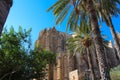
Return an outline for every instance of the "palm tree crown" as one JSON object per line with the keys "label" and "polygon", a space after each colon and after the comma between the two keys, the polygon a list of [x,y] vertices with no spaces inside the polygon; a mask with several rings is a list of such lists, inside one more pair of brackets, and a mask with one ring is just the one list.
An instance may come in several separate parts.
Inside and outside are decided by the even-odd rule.
{"label": "palm tree crown", "polygon": [[[109,22],[110,21],[107,17],[103,17],[107,15],[106,14],[110,13],[109,15],[114,15],[118,14],[119,11],[117,7],[115,7],[117,3],[118,5],[120,1],[118,0],[59,0],[51,7],[50,7],[48,11],[51,10],[52,10],[54,14],[56,17],[56,22],[57,24],[61,22],[65,19],[65,17],[69,15],[68,21],[67,24],[67,29],[74,30],[79,26],[77,25],[81,25],[82,21],[87,18],[87,22],[90,22],[92,32],[93,40],[94,40],[97,53],[98,61],[99,61],[99,65],[101,76],[103,80],[109,80],[110,78],[109,73],[109,69],[107,69],[106,64],[105,56],[104,51],[105,53],[102,41],[102,37],[101,36],[98,22],[99,20],[103,19]],[[85,14],[86,18],[83,17]],[[103,15],[103,12],[106,13]],[[102,14],[103,16],[101,17],[103,18],[100,17]],[[115,8],[114,9],[114,10],[111,9]],[[106,4],[107,3],[109,4]]]}

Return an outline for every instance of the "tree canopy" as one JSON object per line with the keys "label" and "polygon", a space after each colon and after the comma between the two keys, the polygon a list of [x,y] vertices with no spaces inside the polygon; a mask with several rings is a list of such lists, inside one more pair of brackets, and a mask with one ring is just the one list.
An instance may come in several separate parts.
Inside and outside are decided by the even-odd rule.
{"label": "tree canopy", "polygon": [[40,50],[38,49],[32,50],[30,46],[31,46],[31,39],[30,35],[31,29],[28,30],[28,31],[24,29],[24,31],[20,26],[18,32],[15,31],[13,27],[11,27],[9,32],[7,29],[4,29],[4,31],[2,35],[1,34],[0,43],[0,80],[29,80],[34,78],[39,80],[40,79],[44,77],[46,73],[44,70],[45,70],[46,66],[49,62],[54,61],[56,56],[51,52],[46,50]]}

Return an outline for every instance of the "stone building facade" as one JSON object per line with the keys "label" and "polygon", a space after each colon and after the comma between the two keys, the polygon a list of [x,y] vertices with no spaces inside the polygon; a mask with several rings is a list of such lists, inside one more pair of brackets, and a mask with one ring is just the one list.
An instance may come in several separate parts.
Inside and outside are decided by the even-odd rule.
{"label": "stone building facade", "polygon": [[0,35],[2,33],[3,27],[7,18],[7,17],[9,13],[9,11],[13,3],[13,0],[0,0]]}
{"label": "stone building facade", "polygon": [[[53,26],[53,28],[48,30],[46,29],[41,32],[39,37],[37,41],[36,40],[36,45],[38,44],[39,46],[39,43],[42,48],[45,48],[57,54],[57,58],[56,59],[57,65],[49,65],[48,78],[47,80],[68,80],[69,77],[68,76],[69,71],[71,68],[71,72],[73,67],[71,66],[69,70],[68,65],[69,65],[71,64],[67,64],[71,61],[67,61],[69,60],[68,53],[67,49],[65,45],[65,41],[70,37],[72,36],[70,35],[65,34],[67,33],[62,33],[58,31],[56,31],[56,30]],[[72,63],[72,61],[70,62]]]}
{"label": "stone building facade", "polygon": [[[66,46],[66,40],[71,37],[73,36],[71,35],[69,35],[65,33],[57,31],[54,26],[52,29],[45,29],[41,32],[40,33],[38,40],[36,42],[36,46],[40,46],[39,45],[43,48],[45,48],[55,53],[56,55],[57,53],[56,64],[57,65],[53,64],[49,64],[48,66],[48,70],[47,74],[48,73],[45,80],[72,80],[70,79],[71,75],[69,75],[69,73],[75,70],[76,70],[79,72],[75,75],[79,74],[78,75],[79,80],[81,80],[81,77],[88,74],[89,76],[89,70],[87,56],[79,53],[76,53],[76,54],[74,57],[73,54],[69,52]],[[116,57],[116,56],[115,52],[111,43],[109,43],[109,47],[107,51],[106,49],[106,59],[108,63],[108,64],[111,68],[117,66],[119,63]],[[93,50],[91,56],[92,56],[92,60],[93,66],[96,76],[96,78],[100,78],[97,62],[98,64],[96,54],[95,55],[95,50]],[[74,76],[73,77],[74,79]]]}

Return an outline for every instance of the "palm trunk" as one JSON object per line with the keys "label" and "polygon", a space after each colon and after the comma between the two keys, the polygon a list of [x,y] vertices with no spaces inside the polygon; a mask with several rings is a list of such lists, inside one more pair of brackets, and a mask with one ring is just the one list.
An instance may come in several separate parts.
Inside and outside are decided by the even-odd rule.
{"label": "palm trunk", "polygon": [[89,48],[87,48],[87,54],[88,60],[89,68],[91,72],[91,74],[92,80],[96,80],[95,77],[94,69],[92,63],[91,54]]}
{"label": "palm trunk", "polygon": [[118,40],[118,38],[113,25],[112,22],[112,21],[109,15],[107,15],[107,17],[109,21],[109,25],[112,36],[116,47],[117,53],[118,58],[119,56],[119,61],[120,59],[120,44]]}
{"label": "palm trunk", "polygon": [[87,0],[87,8],[89,12],[90,16],[91,24],[92,31],[94,38],[95,45],[97,54],[98,62],[100,71],[101,79],[104,80],[110,80],[110,75],[109,71],[110,71],[108,67],[107,69],[107,65],[105,57],[104,49],[101,36],[100,31],[98,24],[96,13],[95,9],[94,9],[92,0]]}

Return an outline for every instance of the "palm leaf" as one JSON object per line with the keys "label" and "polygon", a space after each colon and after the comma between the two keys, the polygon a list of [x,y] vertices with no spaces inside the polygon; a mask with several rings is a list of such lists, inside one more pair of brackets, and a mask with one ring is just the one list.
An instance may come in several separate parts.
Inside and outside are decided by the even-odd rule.
{"label": "palm leaf", "polygon": [[67,5],[64,9],[61,13],[62,14],[59,14],[56,18],[56,24],[62,23],[63,19],[64,20],[68,13],[68,11],[70,8],[69,4],[68,7]]}

